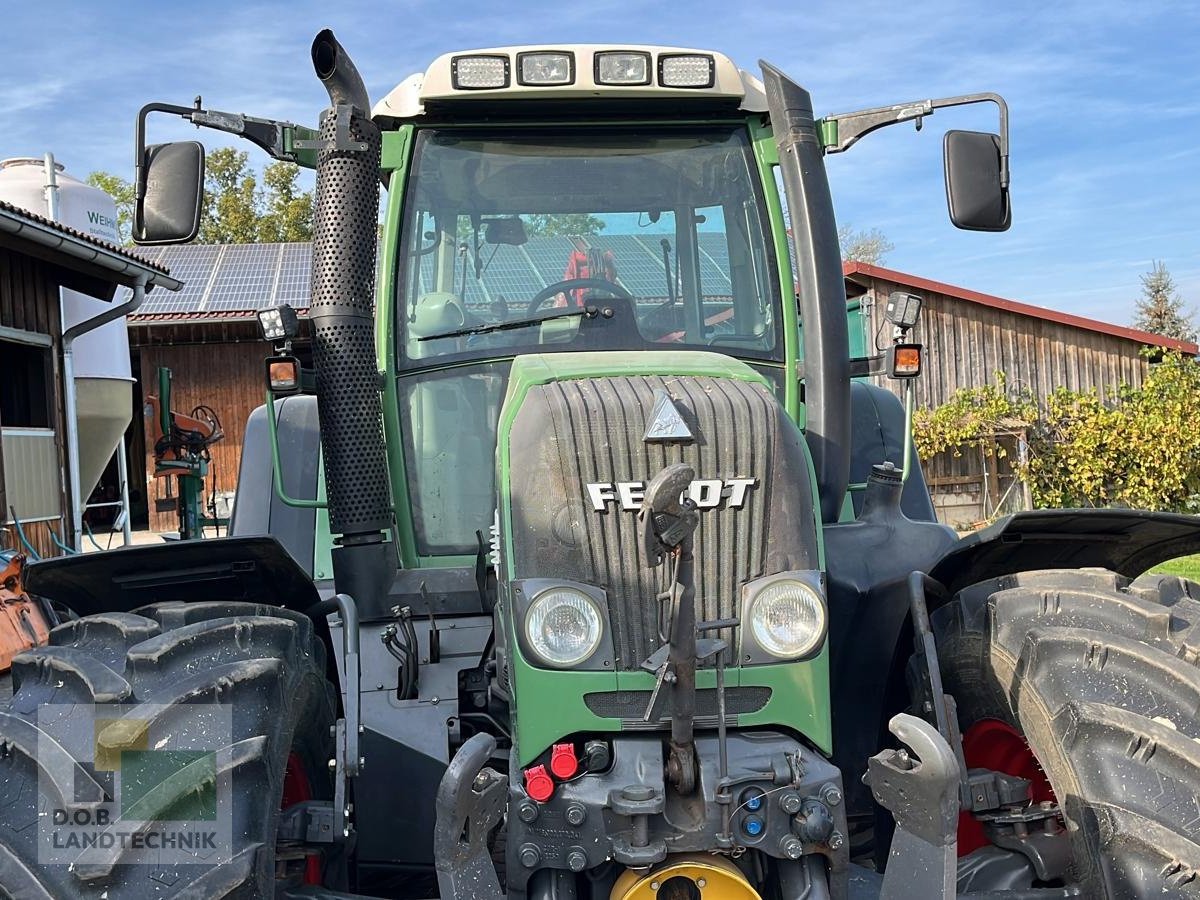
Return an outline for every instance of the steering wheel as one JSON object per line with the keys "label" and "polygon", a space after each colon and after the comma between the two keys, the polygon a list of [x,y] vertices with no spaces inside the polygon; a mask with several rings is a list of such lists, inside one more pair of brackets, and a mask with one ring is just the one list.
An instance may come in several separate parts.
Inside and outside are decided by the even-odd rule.
{"label": "steering wheel", "polygon": [[601,278],[573,278],[550,284],[536,293],[531,300],[526,311],[526,315],[533,315],[549,299],[555,295],[573,290],[589,288],[606,291],[614,296],[633,302],[634,298],[628,290],[620,285]]}

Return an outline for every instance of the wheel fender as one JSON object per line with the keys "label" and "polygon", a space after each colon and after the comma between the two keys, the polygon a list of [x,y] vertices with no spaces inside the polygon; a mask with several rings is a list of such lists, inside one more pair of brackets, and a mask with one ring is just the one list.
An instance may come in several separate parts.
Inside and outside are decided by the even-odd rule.
{"label": "wheel fender", "polygon": [[1200,517],[1170,513],[1118,509],[1086,510],[1063,509],[1026,512],[1002,518],[992,525],[956,543],[936,563],[928,573],[952,595],[970,585],[1018,572],[1048,569],[1101,568],[1132,578],[1169,559],[1200,551]]}

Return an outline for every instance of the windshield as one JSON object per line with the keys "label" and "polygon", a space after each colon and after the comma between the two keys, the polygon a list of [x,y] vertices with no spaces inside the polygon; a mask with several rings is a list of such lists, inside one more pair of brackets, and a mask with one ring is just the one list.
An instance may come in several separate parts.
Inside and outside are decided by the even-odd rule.
{"label": "windshield", "polygon": [[477,131],[420,131],[408,186],[396,305],[405,368],[558,350],[709,349],[763,360],[783,358],[771,247],[760,216],[760,195],[745,129],[712,126],[658,130],[573,129],[567,133],[531,129],[499,140]]}

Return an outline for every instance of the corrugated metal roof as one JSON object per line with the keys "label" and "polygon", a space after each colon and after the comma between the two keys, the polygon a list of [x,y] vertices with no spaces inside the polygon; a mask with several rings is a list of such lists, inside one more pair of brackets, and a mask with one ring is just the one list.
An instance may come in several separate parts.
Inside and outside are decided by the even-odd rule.
{"label": "corrugated metal roof", "polygon": [[159,262],[151,259],[152,252],[127,248],[100,239],[5,201],[0,201],[0,215],[7,215],[34,221],[40,225],[64,234],[103,250],[112,255],[118,256],[146,267],[164,275],[170,275],[171,271]]}
{"label": "corrugated metal roof", "polygon": [[856,275],[878,278],[918,290],[941,294],[960,300],[1060,324],[1122,338],[1145,345],[1177,350],[1193,356],[1200,354],[1200,347],[1195,343],[1162,336],[1136,329],[1007,299],[940,282],[892,269],[860,262],[844,263],[844,273],[848,278]]}

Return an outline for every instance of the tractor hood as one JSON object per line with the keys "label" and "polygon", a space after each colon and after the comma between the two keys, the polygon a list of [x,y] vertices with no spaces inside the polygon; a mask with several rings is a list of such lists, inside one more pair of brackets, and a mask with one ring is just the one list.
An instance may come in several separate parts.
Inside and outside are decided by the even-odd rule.
{"label": "tractor hood", "polygon": [[[669,710],[650,713],[655,678],[648,658],[662,647],[666,612],[658,599],[670,582],[667,564],[650,568],[639,538],[638,513],[647,484],[669,464],[686,463],[696,474],[686,490],[701,512],[694,540],[694,607],[697,624],[744,618],[743,605],[770,576],[787,572],[819,583],[821,562],[813,470],[804,439],[760,374],[730,357],[698,351],[566,353],[524,356],[514,361],[498,428],[499,590],[505,625],[498,652],[518,709],[554,708],[554,716],[517,715],[512,743],[520,766],[570,734],[670,729]],[[727,641],[725,709],[731,727],[788,726],[829,751],[828,655],[824,649],[802,660],[764,659],[748,629],[728,623],[702,630],[702,636]],[[558,664],[532,645],[537,604],[564,595],[586,605],[589,623],[558,634],[592,635],[586,655]],[[696,676],[695,727],[699,732],[716,726],[715,653],[702,659]]]}
{"label": "tractor hood", "polygon": [[[724,356],[699,352],[653,352],[636,354],[597,353],[530,356],[515,360],[500,429],[501,532],[506,582],[557,578],[603,591],[612,647],[595,666],[619,672],[637,670],[660,645],[657,595],[668,586],[667,567],[649,568],[638,540],[637,515],[646,483],[670,463],[687,463],[696,474],[688,492],[702,512],[696,539],[696,613],[698,622],[739,617],[743,584],[753,579],[782,572],[820,569],[810,465],[801,434],[776,400],[767,381],[748,366]],[[735,629],[723,629],[722,636],[736,640]]]}

